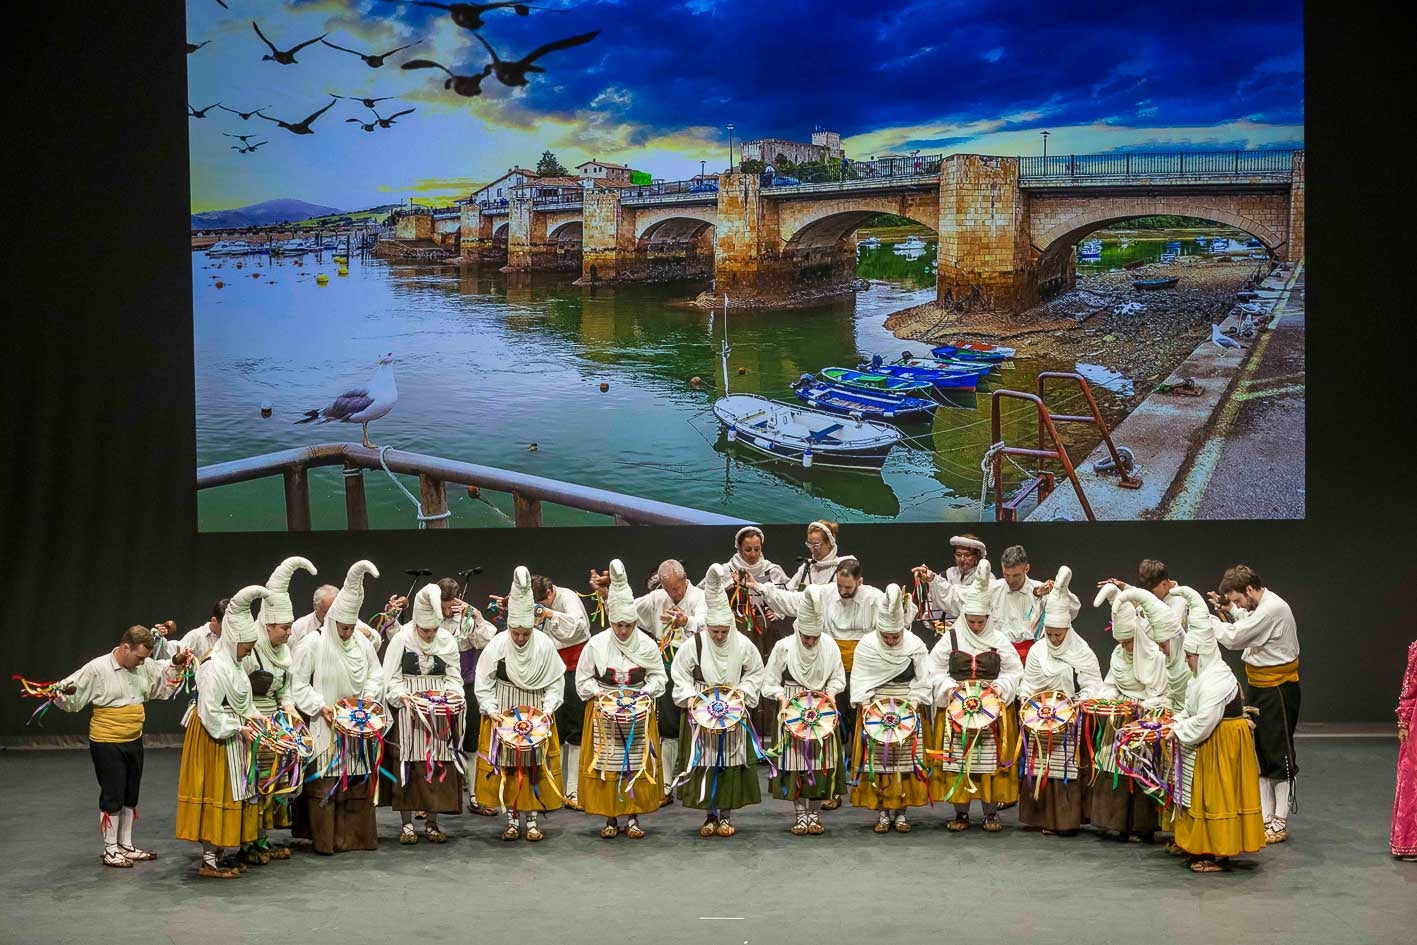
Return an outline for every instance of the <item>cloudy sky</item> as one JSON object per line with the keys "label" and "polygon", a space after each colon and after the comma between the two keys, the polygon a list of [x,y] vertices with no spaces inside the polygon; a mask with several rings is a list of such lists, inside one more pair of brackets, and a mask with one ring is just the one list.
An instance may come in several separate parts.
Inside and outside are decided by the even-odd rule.
{"label": "cloudy sky", "polygon": [[[1045,2],[1034,5],[924,0],[876,4],[745,0],[545,0],[526,18],[504,10],[488,12],[480,34],[503,59],[516,59],[551,40],[600,29],[590,44],[548,54],[527,87],[512,89],[488,77],[481,97],[466,99],[442,88],[443,72],[399,70],[408,58],[430,58],[462,73],[478,73],[490,57],[472,33],[454,24],[446,11],[381,0],[224,0],[187,0],[187,39],[211,42],[188,57],[189,103],[199,109],[215,102],[296,122],[329,102],[329,93],[397,98],[378,105],[381,115],[415,107],[392,128],[366,133],[346,118],[372,119],[358,102],[340,101],[314,123],[314,135],[296,136],[270,123],[212,108],[205,119],[189,119],[193,211],[227,208],[288,196],[348,210],[407,199],[460,197],[517,163],[531,166],[548,147],[568,166],[593,157],[620,162],[670,180],[727,166],[729,122],[736,138],[779,137],[806,141],[815,125],[838,131],[851,157],[908,151],[1037,154],[1046,128],[1050,153],[1297,146],[1303,145],[1303,4],[1290,0],[1190,4],[1167,14],[1154,5]],[[298,53],[295,66],[261,60],[267,49],[251,27],[253,18],[281,50],[328,32],[329,42],[372,54],[417,41],[379,68],[317,42]],[[239,154],[222,131],[271,142],[252,154]]]}

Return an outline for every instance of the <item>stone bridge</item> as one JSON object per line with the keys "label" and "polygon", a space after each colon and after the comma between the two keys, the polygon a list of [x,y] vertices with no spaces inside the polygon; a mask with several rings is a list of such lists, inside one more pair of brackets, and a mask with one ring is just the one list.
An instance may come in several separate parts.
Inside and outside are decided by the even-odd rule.
{"label": "stone bridge", "polygon": [[1192,216],[1237,228],[1257,238],[1279,260],[1298,260],[1304,250],[1304,151],[1252,151],[1036,158],[950,155],[924,172],[887,178],[763,188],[755,175],[723,174],[716,193],[645,193],[598,190],[556,201],[515,200],[505,208],[464,205],[459,222],[461,253],[469,261],[497,264],[510,271],[578,271],[583,283],[609,283],[712,276],[716,291],[739,303],[768,304],[802,292],[825,294],[848,287],[855,279],[856,229],[876,214],[889,213],[921,223],[939,234],[937,298],[974,307],[1016,312],[1036,304],[1040,298],[1073,284],[1077,243],[1093,231],[1131,218],[1155,215]]}

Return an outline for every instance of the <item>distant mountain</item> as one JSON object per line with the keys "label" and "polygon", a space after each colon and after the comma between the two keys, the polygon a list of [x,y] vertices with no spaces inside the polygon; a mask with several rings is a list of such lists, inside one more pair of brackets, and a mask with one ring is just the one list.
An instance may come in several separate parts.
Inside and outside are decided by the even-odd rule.
{"label": "distant mountain", "polygon": [[343,213],[337,208],[319,205],[291,198],[283,198],[263,202],[239,208],[227,210],[208,211],[191,215],[192,229],[220,228],[250,226],[261,226],[322,216]]}

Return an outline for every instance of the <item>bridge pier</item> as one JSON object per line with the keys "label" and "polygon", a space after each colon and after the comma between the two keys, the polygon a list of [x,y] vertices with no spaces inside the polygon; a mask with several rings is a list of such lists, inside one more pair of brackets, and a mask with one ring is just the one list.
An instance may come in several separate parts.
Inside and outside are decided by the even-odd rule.
{"label": "bridge pier", "polygon": [[509,202],[508,219],[509,227],[507,247],[507,263],[501,270],[505,272],[528,271],[549,267],[545,265],[548,253],[554,254],[554,247],[548,246],[546,216],[535,212],[532,199],[527,198],[514,198]]}
{"label": "bridge pier", "polygon": [[465,263],[491,263],[506,264],[506,248],[496,245],[494,234],[500,218],[483,214],[475,204],[464,204],[461,209],[460,222],[460,254]]}
{"label": "bridge pier", "polygon": [[617,191],[594,189],[586,193],[583,209],[583,226],[580,283],[589,284],[642,281],[647,278],[648,264],[638,253],[635,232],[635,209],[622,206],[621,196]]}
{"label": "bridge pier", "polygon": [[[993,310],[1018,313],[1037,303],[1039,295],[1037,258],[1029,242],[1029,202],[1019,186],[1019,164],[1016,158],[964,154],[948,156],[940,165],[938,242],[937,301],[947,304],[963,304],[966,310]],[[1054,272],[1054,280],[1064,276]]]}
{"label": "bridge pier", "polygon": [[1279,258],[1292,262],[1296,262],[1303,257],[1305,248],[1305,150],[1296,150],[1292,156],[1292,172],[1289,201],[1288,232],[1288,241]]}
{"label": "bridge pier", "polygon": [[733,302],[759,302],[780,299],[793,288],[795,277],[791,264],[780,255],[780,248],[783,244],[780,233],[779,201],[763,199],[758,176],[745,174],[725,174],[720,178],[715,229],[716,249],[714,260],[715,293],[720,297],[727,294]]}

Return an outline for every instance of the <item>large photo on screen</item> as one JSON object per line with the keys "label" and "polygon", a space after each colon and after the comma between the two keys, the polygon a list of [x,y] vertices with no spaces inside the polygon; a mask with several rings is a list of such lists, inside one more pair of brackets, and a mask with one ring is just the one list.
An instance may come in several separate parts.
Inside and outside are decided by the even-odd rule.
{"label": "large photo on screen", "polygon": [[681,2],[574,0],[480,4],[354,0],[187,0],[198,526],[203,531],[530,525],[1304,518],[1305,477],[1304,70],[1301,4],[1206,5],[1177,16],[1073,4]]}

